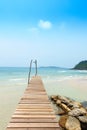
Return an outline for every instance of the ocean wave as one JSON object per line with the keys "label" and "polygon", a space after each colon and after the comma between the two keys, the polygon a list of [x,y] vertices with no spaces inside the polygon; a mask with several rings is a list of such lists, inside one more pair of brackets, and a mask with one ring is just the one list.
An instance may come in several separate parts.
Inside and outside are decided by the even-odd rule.
{"label": "ocean wave", "polygon": [[78,70],[78,72],[83,73],[87,73],[87,70]]}
{"label": "ocean wave", "polygon": [[73,76],[68,76],[61,78],[56,81],[60,81],[69,80],[73,78]]}
{"label": "ocean wave", "polygon": [[74,76],[70,75],[70,76],[57,77],[51,77],[49,76],[44,78],[45,83],[46,82],[51,82],[49,83],[54,82],[60,82],[70,80],[80,80],[78,79],[82,80],[82,79],[86,80],[87,78],[87,77],[75,75]]}
{"label": "ocean wave", "polygon": [[9,79],[9,81],[25,81],[27,79],[23,78],[12,78],[14,79]]}
{"label": "ocean wave", "polygon": [[67,73],[67,71],[65,70],[58,70],[57,72],[56,70],[57,74],[60,73]]}
{"label": "ocean wave", "polygon": [[62,73],[68,72],[66,71],[59,71]]}

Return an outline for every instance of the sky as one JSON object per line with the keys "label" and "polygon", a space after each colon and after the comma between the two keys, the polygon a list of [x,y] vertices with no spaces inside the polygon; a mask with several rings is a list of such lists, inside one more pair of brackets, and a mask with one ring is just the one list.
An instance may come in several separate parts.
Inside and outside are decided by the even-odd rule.
{"label": "sky", "polygon": [[33,59],[37,59],[38,63],[38,66],[53,66],[66,67],[68,68],[73,67],[79,62],[83,60],[87,60],[87,1],[85,0],[0,0],[0,66],[25,66],[25,67],[29,66],[30,60]]}

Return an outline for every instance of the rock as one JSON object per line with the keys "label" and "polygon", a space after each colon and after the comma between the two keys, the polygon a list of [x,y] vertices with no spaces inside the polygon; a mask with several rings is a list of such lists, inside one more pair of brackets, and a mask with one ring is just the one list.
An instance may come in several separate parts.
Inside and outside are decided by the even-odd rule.
{"label": "rock", "polygon": [[87,112],[86,111],[84,108],[76,108],[72,110],[68,113],[69,116],[73,116],[78,117],[79,116],[86,115]]}
{"label": "rock", "polygon": [[61,100],[58,99],[56,102],[57,105],[60,105],[61,104]]}
{"label": "rock", "polygon": [[73,107],[73,103],[70,102],[67,106],[71,109]]}
{"label": "rock", "polygon": [[86,110],[87,112],[87,107],[85,108]]}
{"label": "rock", "polygon": [[82,106],[82,104],[78,102],[73,102],[72,105],[73,103],[72,109],[77,108],[83,107]]}
{"label": "rock", "polygon": [[71,111],[65,104],[61,103],[60,106],[63,110],[67,113]]}
{"label": "rock", "polygon": [[58,96],[52,95],[51,98],[51,100],[56,101],[58,98]]}
{"label": "rock", "polygon": [[80,103],[84,106],[82,107],[85,107],[86,109],[87,105],[87,101],[84,101]]}
{"label": "rock", "polygon": [[81,126],[82,130],[87,130],[87,115],[85,116],[79,116],[78,118],[81,124]]}
{"label": "rock", "polygon": [[74,117],[69,116],[66,122],[65,126],[66,130],[81,130],[81,128],[79,120]]}
{"label": "rock", "polygon": [[80,116],[77,118],[81,121],[79,122],[87,123],[87,116]]}
{"label": "rock", "polygon": [[66,115],[62,116],[61,116],[59,120],[59,125],[63,128],[65,128],[65,126],[68,116]]}
{"label": "rock", "polygon": [[58,99],[62,101],[61,102],[67,105],[70,103],[70,100],[67,98],[63,96],[58,95]]}

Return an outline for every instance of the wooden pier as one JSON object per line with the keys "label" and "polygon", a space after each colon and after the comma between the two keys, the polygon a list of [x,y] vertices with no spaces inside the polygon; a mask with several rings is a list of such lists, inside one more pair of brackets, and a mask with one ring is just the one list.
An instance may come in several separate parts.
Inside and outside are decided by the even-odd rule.
{"label": "wooden pier", "polygon": [[56,119],[56,117],[53,110],[48,98],[47,94],[44,88],[44,86],[40,77],[38,76],[34,76],[30,81],[30,82],[24,93],[24,94],[19,103],[16,109],[16,110],[13,115],[10,122],[7,127],[6,130],[60,130],[58,123]]}

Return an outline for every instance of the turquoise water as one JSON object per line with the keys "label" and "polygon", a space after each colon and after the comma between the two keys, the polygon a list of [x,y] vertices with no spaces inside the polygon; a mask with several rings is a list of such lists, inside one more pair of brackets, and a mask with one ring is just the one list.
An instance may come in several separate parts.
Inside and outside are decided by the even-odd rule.
{"label": "turquoise water", "polygon": [[[87,87],[87,71],[77,70],[71,70],[62,68],[52,67],[42,67],[38,68],[38,75],[40,75],[41,76],[43,81],[48,94],[48,95],[59,94],[63,95],[68,96],[75,99],[84,101],[85,100],[87,99],[86,93]],[[25,68],[11,67],[1,67],[0,70],[0,88],[7,89],[9,94],[10,90],[10,89],[14,88],[14,87],[18,89],[19,87],[23,90],[19,90],[22,91],[27,87],[28,80],[28,76],[29,68]],[[35,73],[35,69],[33,68],[31,72],[31,78]]]}
{"label": "turquoise water", "polygon": [[[72,98],[76,98],[77,96],[77,100],[82,99],[82,100],[86,100],[86,97],[87,99],[85,92],[87,91],[83,91],[83,93],[80,93],[81,89],[87,90],[86,86],[87,84],[87,71],[77,70],[73,70],[61,68],[55,67],[41,67],[39,68],[38,69],[38,75],[40,75],[41,76],[46,88],[48,95],[57,94],[59,94],[58,93],[66,96],[70,96]],[[0,87],[2,87],[2,86],[6,88],[6,87],[13,86],[20,87],[18,86],[25,88],[27,85],[28,80],[28,76],[29,68],[7,67],[1,67],[0,70]],[[35,73],[35,69],[33,68],[31,72],[31,78]]]}
{"label": "turquoise water", "polygon": [[[68,77],[66,78],[75,77],[87,77],[87,71],[77,70],[72,70],[60,68],[54,67],[42,67],[38,68],[38,75],[43,76],[41,77],[45,79],[50,78],[48,79],[53,78],[59,78],[59,80],[61,76],[61,78]],[[20,80],[24,79],[23,80],[27,79],[28,75],[29,68],[15,67],[0,67],[0,80],[13,80],[11,79],[16,80]],[[35,71],[35,70],[33,67],[31,74],[32,75],[34,75]]]}

